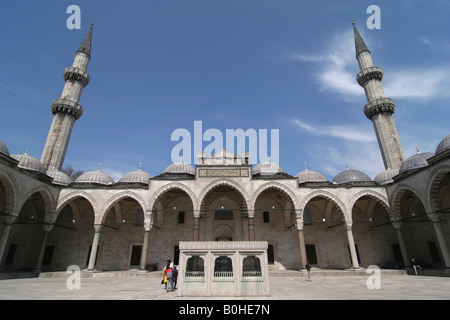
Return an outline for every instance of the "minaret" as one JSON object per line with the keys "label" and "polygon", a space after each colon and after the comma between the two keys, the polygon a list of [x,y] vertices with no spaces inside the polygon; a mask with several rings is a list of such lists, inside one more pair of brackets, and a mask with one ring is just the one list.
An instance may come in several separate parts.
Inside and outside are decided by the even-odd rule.
{"label": "minaret", "polygon": [[393,100],[385,97],[384,91],[381,83],[383,76],[383,72],[380,67],[374,66],[370,52],[358,31],[353,21],[356,52],[356,57],[361,71],[357,74],[357,81],[364,89],[368,104],[364,108],[364,112],[368,119],[372,121],[376,134],[378,142],[384,163],[386,169],[399,169],[405,158],[403,150],[393,117],[395,109],[395,104]]}
{"label": "minaret", "polygon": [[54,116],[47,139],[42,155],[41,161],[48,170],[61,170],[74,124],[81,116],[84,111],[79,103],[82,91],[88,84],[90,80],[90,75],[86,72],[91,56],[91,51],[93,24],[93,21],[91,26],[77,52],[72,66],[65,69],[64,74],[65,85],[62,93],[61,98],[54,100],[51,105],[51,109]]}

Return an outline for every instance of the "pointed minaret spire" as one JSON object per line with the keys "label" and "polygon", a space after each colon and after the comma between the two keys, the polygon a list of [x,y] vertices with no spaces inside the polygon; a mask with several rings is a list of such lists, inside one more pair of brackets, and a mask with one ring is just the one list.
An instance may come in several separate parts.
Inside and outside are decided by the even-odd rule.
{"label": "pointed minaret spire", "polygon": [[370,52],[364,41],[356,27],[354,21],[352,21],[354,32],[355,43],[356,55],[357,56],[361,53],[366,51],[366,52],[370,53]]}
{"label": "pointed minaret spire", "polygon": [[352,22],[354,31],[356,56],[359,65],[360,71],[357,76],[357,81],[360,86],[364,88],[367,100],[367,104],[364,108],[364,112],[367,118],[372,121],[375,131],[383,160],[386,169],[399,169],[405,158],[400,140],[393,117],[395,109],[395,104],[393,100],[386,97],[381,82],[383,78],[383,72],[381,68],[374,65],[371,54],[356,27],[354,22]]}
{"label": "pointed minaret spire", "polygon": [[75,55],[75,58],[72,66],[66,68],[63,75],[66,82],[60,98],[53,101],[51,105],[51,109],[54,116],[44,148],[41,158],[41,161],[48,170],[61,170],[74,124],[81,116],[83,112],[83,108],[79,103],[83,89],[89,84],[90,78],[87,69],[91,56],[93,22],[81,45]]}
{"label": "pointed minaret spire", "polygon": [[91,57],[92,38],[92,35],[94,23],[92,20],[91,26],[84,39],[77,52],[81,52],[85,53]]}

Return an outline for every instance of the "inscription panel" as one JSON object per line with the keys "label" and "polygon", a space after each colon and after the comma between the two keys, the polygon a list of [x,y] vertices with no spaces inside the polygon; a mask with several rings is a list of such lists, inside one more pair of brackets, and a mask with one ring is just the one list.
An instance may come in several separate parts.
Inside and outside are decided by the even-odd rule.
{"label": "inscription panel", "polygon": [[247,169],[199,169],[199,177],[249,177],[249,170]]}

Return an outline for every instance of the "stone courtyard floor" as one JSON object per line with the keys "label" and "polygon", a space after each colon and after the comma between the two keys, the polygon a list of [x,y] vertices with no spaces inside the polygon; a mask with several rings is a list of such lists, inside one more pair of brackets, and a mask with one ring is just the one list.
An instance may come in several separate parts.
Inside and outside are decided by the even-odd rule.
{"label": "stone courtyard floor", "polygon": [[159,273],[145,277],[132,276],[92,277],[80,277],[80,289],[68,289],[67,282],[70,275],[63,272],[55,276],[23,279],[0,280],[0,300],[180,300],[276,300],[450,300],[450,277],[414,276],[410,275],[380,274],[380,289],[369,289],[367,283],[370,275],[362,275],[317,276],[313,274],[312,281],[308,282],[305,276],[270,276],[270,297],[180,297],[178,291],[166,292],[160,283],[161,279]]}

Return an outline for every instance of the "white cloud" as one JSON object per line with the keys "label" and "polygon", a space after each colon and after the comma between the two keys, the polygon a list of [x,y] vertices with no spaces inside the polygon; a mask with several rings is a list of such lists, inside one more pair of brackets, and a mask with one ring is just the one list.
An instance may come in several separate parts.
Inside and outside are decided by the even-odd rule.
{"label": "white cloud", "polygon": [[377,141],[376,140],[372,132],[369,133],[363,131],[365,130],[355,127],[351,126],[336,125],[332,126],[313,126],[302,121],[294,118],[291,122],[299,128],[318,136],[323,136],[340,139],[347,141],[362,142],[364,143]]}
{"label": "white cloud", "polygon": [[[347,31],[335,34],[333,38],[325,44],[320,54],[314,54],[296,53],[288,56],[289,60],[307,63],[312,63],[314,67],[313,77],[317,82],[319,91],[328,91],[344,101],[353,101],[357,98],[364,97],[364,91],[356,81],[356,76],[359,71],[358,65],[355,56],[354,37],[352,29]],[[444,97],[450,97],[450,76],[450,66],[439,66],[428,68],[418,68],[414,66],[405,69],[391,68],[385,74],[383,85],[386,96],[396,99],[434,99]],[[431,41],[425,37],[420,39],[425,44],[430,45]],[[370,47],[375,45],[370,43],[370,39],[365,39]],[[389,69],[387,65],[385,69]]]}

